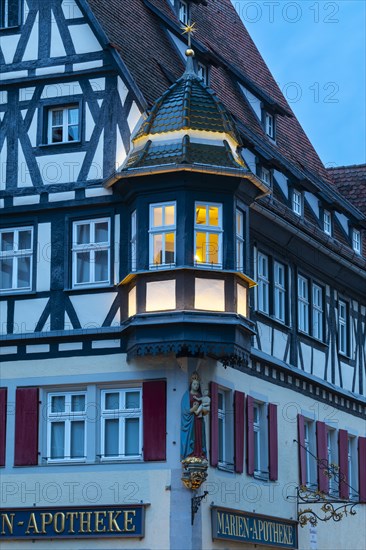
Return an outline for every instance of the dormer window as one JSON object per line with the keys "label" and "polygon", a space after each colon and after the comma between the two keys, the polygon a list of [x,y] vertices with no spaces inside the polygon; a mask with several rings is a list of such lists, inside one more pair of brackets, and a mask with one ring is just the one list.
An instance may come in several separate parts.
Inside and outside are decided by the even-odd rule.
{"label": "dormer window", "polygon": [[352,245],[353,249],[357,254],[361,254],[361,234],[359,230],[355,229],[353,229],[352,232]]}
{"label": "dormer window", "polygon": [[300,191],[294,189],[292,193],[292,209],[295,214],[299,216],[303,215],[302,214],[302,195]]}
{"label": "dormer window", "polygon": [[269,137],[274,140],[275,138],[275,120],[274,115],[271,114],[267,112],[265,112],[264,117],[265,131],[268,137]]}
{"label": "dormer window", "polygon": [[20,4],[21,0],[0,0],[0,28],[5,29],[20,26]]}
{"label": "dormer window", "polygon": [[207,86],[208,84],[208,67],[204,64],[200,62],[197,62],[197,73],[198,75]]}
{"label": "dormer window", "polygon": [[271,171],[268,169],[264,167],[262,167],[261,170],[261,180],[269,186],[271,185]]}
{"label": "dormer window", "polygon": [[323,212],[323,229],[326,234],[331,235],[332,231],[331,218],[331,214],[329,211],[325,210]]}
{"label": "dormer window", "polygon": [[189,21],[189,6],[187,2],[186,1],[180,0],[179,5],[179,21],[185,25],[187,25]]}

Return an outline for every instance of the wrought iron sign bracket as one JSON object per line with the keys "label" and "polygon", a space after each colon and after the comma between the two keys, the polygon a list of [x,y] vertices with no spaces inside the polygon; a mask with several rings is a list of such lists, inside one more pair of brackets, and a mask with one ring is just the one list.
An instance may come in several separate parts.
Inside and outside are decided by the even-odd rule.
{"label": "wrought iron sign bracket", "polygon": [[204,491],[203,495],[197,496],[192,497],[191,502],[191,525],[195,524],[194,523],[194,518],[199,509],[200,506],[203,499],[208,495],[208,491]]}

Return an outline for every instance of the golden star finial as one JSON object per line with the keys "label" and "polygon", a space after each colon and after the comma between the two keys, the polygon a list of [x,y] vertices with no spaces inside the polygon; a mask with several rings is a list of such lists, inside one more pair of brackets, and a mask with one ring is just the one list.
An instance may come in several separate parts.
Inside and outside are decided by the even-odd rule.
{"label": "golden star finial", "polygon": [[190,49],[191,45],[191,35],[197,30],[195,24],[195,22],[188,24],[181,27],[181,28],[183,32],[182,34],[188,34],[188,46]]}

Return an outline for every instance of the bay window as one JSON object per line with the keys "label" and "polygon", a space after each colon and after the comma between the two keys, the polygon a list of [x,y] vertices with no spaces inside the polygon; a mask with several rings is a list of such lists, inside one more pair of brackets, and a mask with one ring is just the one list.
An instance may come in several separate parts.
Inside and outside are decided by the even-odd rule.
{"label": "bay window", "polygon": [[150,204],[150,244],[149,263],[150,269],[170,266],[171,267],[175,265],[176,249],[176,202],[166,202],[168,203]]}
{"label": "bay window", "polygon": [[0,289],[10,291],[31,290],[32,284],[33,246],[33,228],[29,227],[5,229],[0,231]]}
{"label": "bay window", "polygon": [[222,204],[200,203],[196,202],[195,205],[195,265],[222,268],[222,239],[223,235],[222,220]]}
{"label": "bay window", "polygon": [[78,287],[82,285],[102,285],[109,284],[110,280],[110,219],[106,218],[99,219],[73,222],[73,245],[72,249],[73,257],[73,286]]}

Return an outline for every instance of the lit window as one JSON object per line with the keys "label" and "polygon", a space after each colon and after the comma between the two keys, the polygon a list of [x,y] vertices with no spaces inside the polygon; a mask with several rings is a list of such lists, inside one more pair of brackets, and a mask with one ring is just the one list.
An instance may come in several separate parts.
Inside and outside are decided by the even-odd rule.
{"label": "lit window", "polygon": [[110,283],[110,220],[106,218],[102,219],[74,222],[73,227],[73,286],[86,285],[104,285]]}
{"label": "lit window", "polygon": [[7,28],[16,27],[20,25],[20,20],[21,4],[20,0],[0,0],[0,28]]}
{"label": "lit window", "polygon": [[325,210],[324,209],[323,216],[323,228],[325,233],[329,235],[331,235],[332,231],[331,220],[331,215],[329,211]]}
{"label": "lit window", "polygon": [[52,108],[48,110],[48,125],[47,144],[66,143],[75,142],[80,140],[80,114],[78,105],[71,105],[73,106],[68,106]]}
{"label": "lit window", "polygon": [[50,393],[48,396],[47,421],[47,453],[48,461],[79,461],[85,459],[86,439],[86,432],[85,428],[86,420],[86,395],[83,391],[82,392]]}
{"label": "lit window", "polygon": [[257,288],[258,306],[258,310],[264,313],[269,314],[269,267],[268,256],[258,252],[258,284]]}
{"label": "lit window", "polygon": [[312,313],[312,335],[319,340],[323,340],[323,291],[321,287],[313,283],[313,290]]}
{"label": "lit window", "polygon": [[131,239],[130,244],[131,264],[131,271],[136,271],[137,267],[137,219],[136,210],[132,212],[131,217]]}
{"label": "lit window", "polygon": [[179,18],[180,22],[186,25],[189,23],[189,7],[187,2],[181,0],[179,3]]}
{"label": "lit window", "polygon": [[275,122],[274,117],[273,115],[266,112],[265,115],[265,129],[266,133],[270,138],[275,139]]}
{"label": "lit window", "polygon": [[269,187],[271,184],[271,173],[269,169],[262,167],[261,170],[261,177],[262,181],[266,183]]}
{"label": "lit window", "polygon": [[302,212],[302,196],[300,192],[296,190],[293,190],[292,197],[292,209],[295,214],[299,216],[301,216]]}
{"label": "lit window", "polygon": [[339,300],[338,305],[338,348],[340,353],[347,355],[349,346],[348,340],[349,336],[349,331],[347,306],[346,302]]}
{"label": "lit window", "polygon": [[33,229],[28,227],[17,229],[5,229],[0,231],[0,290],[30,290],[32,279],[33,241]]}
{"label": "lit window", "polygon": [[263,403],[255,402],[253,408],[253,418],[254,440],[254,475],[261,477],[268,475],[268,450],[267,405]]}
{"label": "lit window", "polygon": [[115,459],[137,459],[142,457],[142,414],[141,389],[137,388],[122,389],[103,390],[101,396],[102,401],[101,422],[101,437],[102,447],[101,452],[102,458]]}
{"label": "lit window", "polygon": [[208,85],[208,67],[202,63],[201,62],[197,62],[197,73],[200,79],[207,85]]}
{"label": "lit window", "polygon": [[195,263],[198,265],[209,266],[218,268],[222,268],[222,205],[206,203],[195,203]]}
{"label": "lit window", "polygon": [[300,275],[298,277],[298,327],[302,332],[309,333],[309,301],[308,284],[308,280]]}
{"label": "lit window", "polygon": [[244,271],[244,215],[242,211],[236,208],[236,267],[237,271]]}
{"label": "lit window", "polygon": [[286,293],[285,280],[285,266],[278,262],[274,262],[274,314],[275,318],[285,323],[285,297]]}
{"label": "lit window", "polygon": [[352,234],[352,243],[353,249],[357,254],[361,254],[361,234],[359,230],[353,229]]}
{"label": "lit window", "polygon": [[175,252],[176,230],[176,206],[175,202],[155,204],[150,205],[150,269],[175,265]]}

